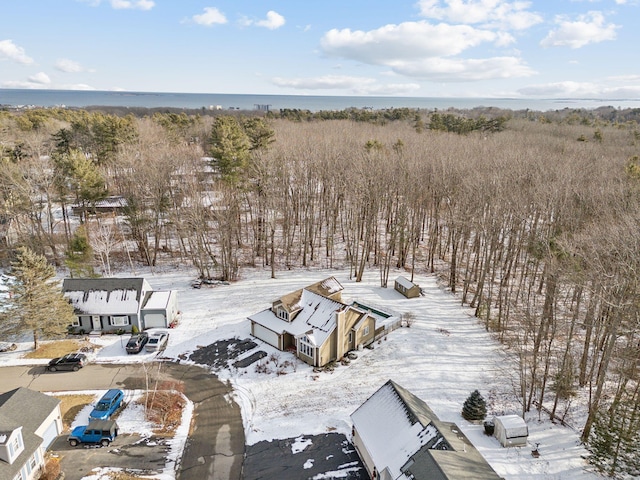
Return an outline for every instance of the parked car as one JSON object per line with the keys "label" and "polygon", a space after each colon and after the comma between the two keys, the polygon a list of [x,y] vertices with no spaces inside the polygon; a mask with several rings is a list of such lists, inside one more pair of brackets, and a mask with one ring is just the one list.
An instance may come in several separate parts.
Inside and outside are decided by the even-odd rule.
{"label": "parked car", "polygon": [[136,354],[141,351],[148,341],[149,337],[147,332],[143,332],[136,334],[132,335],[127,343],[125,348],[128,354]]}
{"label": "parked car", "polygon": [[124,398],[124,391],[117,389],[109,389],[98,402],[89,415],[89,419],[108,420],[120,407]]}
{"label": "parked car", "polygon": [[149,352],[158,351],[163,351],[166,347],[170,335],[166,332],[158,332],[150,335],[148,341],[145,346],[145,350]]}
{"label": "parked car", "polygon": [[0,342],[0,353],[4,353],[13,351],[17,349],[17,344],[13,343]]}
{"label": "parked car", "polygon": [[69,436],[68,439],[69,444],[74,447],[82,443],[87,444],[98,444],[102,446],[107,446],[114,441],[118,434],[118,427],[115,421],[111,420],[91,420],[87,426],[81,426],[75,427]]}
{"label": "parked car", "polygon": [[47,367],[48,371],[54,372],[60,370],[77,371],[84,366],[87,362],[87,357],[82,353],[71,353],[65,355],[61,357],[55,358],[50,361]]}

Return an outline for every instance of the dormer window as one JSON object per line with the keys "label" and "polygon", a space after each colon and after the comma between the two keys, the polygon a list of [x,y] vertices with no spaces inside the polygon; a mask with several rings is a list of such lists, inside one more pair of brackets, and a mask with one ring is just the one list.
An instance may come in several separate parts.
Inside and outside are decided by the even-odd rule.
{"label": "dormer window", "polygon": [[289,321],[289,315],[287,311],[280,307],[278,307],[277,312],[277,316],[282,319],[286,321]]}

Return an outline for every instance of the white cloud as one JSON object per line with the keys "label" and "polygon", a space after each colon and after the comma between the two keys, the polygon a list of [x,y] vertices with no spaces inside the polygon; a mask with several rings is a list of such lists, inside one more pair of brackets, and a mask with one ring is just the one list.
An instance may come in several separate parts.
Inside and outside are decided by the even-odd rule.
{"label": "white cloud", "polygon": [[273,30],[279,28],[285,24],[285,18],[281,15],[274,11],[268,11],[265,19],[261,20],[253,20],[245,16],[244,16],[239,20],[240,25],[247,27],[250,26],[257,26],[267,28]]}
{"label": "white cloud", "polygon": [[536,72],[516,57],[494,57],[483,59],[462,59],[430,58],[418,61],[408,62],[398,61],[391,65],[394,72],[408,76],[426,79],[432,81],[461,82],[495,79],[501,79],[533,76]]}
{"label": "white cloud", "polygon": [[[146,10],[150,10],[155,6],[155,2],[151,0],[107,0],[113,9],[127,9]],[[78,0],[78,1],[89,4],[91,6],[95,7],[99,6],[102,2],[102,0]]]}
{"label": "white cloud", "polygon": [[340,30],[334,29],[326,33],[321,40],[321,47],[326,54],[350,59],[372,64],[387,65],[391,62],[401,59],[421,59],[433,57],[450,56],[458,54],[469,48],[477,46],[484,42],[502,42],[504,38],[491,31],[479,29],[464,25],[455,26],[444,24],[433,25],[425,21],[418,22],[406,22],[398,25],[390,24],[371,31],[364,31],[345,29]]}
{"label": "white cloud", "polygon": [[578,16],[577,20],[572,21],[565,16],[559,16],[555,19],[558,28],[549,32],[549,34],[539,44],[544,47],[564,46],[576,49],[592,43],[598,43],[603,41],[616,39],[616,30],[620,27],[612,23],[605,24],[604,16],[601,12],[595,11],[591,11],[586,14]]}
{"label": "white cloud", "polygon": [[72,60],[62,58],[57,60],[54,66],[57,70],[67,73],[75,73],[85,71],[84,67],[82,67],[79,63]]}
{"label": "white cloud", "polygon": [[279,87],[286,87],[298,89],[309,89],[313,90],[320,89],[350,89],[362,84],[371,84],[376,81],[371,78],[334,75],[327,75],[319,77],[293,78],[288,79],[279,77],[272,79],[272,82]]}
{"label": "white cloud", "polygon": [[227,23],[227,19],[225,15],[216,8],[214,7],[204,7],[204,13],[192,16],[192,19],[195,23],[200,25],[209,26],[216,24],[223,24]]}
{"label": "white cloud", "polygon": [[29,64],[33,63],[33,59],[26,55],[25,50],[21,47],[18,46],[11,40],[8,39],[0,41],[0,60],[6,59],[14,61],[18,63],[25,64]]}
{"label": "white cloud", "polygon": [[29,77],[28,76],[28,81],[34,83],[44,85],[49,85],[51,82],[50,78],[47,74],[43,72],[40,72],[36,74]]}
{"label": "white cloud", "polygon": [[272,83],[280,87],[290,88],[302,90],[348,90],[354,94],[363,95],[407,95],[420,89],[419,85],[415,83],[401,83],[379,84],[375,79],[363,77],[332,75],[325,75],[327,76],[300,78],[281,78],[279,77],[272,79]]}
{"label": "white cloud", "polygon": [[[599,98],[603,99],[630,98],[640,98],[640,85],[637,84],[638,76],[630,76],[626,77],[611,77],[599,83],[595,82],[584,82],[566,81],[543,84],[532,85],[519,89],[518,93],[527,96],[533,96],[547,98]],[[629,82],[629,84],[613,85],[616,81],[620,81]]]}
{"label": "white cloud", "polygon": [[418,5],[422,16],[455,23],[468,24],[477,24],[510,30],[524,30],[543,21],[542,16],[537,13],[528,10],[532,2],[524,1],[488,0],[419,0]]}
{"label": "white cloud", "polygon": [[152,9],[155,5],[154,1],[148,0],[139,0],[135,1],[127,0],[110,0],[111,8],[118,9],[127,9],[148,10]]}
{"label": "white cloud", "polygon": [[327,32],[321,40],[321,47],[326,54],[370,64],[390,67],[394,73],[436,81],[466,81],[496,78],[508,78],[528,76],[536,73],[518,58],[513,56],[472,59],[449,58],[460,54],[466,50],[486,42],[491,42],[501,47],[514,41],[509,34],[502,32],[498,33],[465,25],[431,24],[424,21],[385,26],[368,32],[335,29]]}
{"label": "white cloud", "polygon": [[281,27],[285,24],[285,18],[281,15],[274,11],[268,11],[267,14],[266,19],[257,21],[254,23],[258,26],[264,27],[272,30],[277,29]]}

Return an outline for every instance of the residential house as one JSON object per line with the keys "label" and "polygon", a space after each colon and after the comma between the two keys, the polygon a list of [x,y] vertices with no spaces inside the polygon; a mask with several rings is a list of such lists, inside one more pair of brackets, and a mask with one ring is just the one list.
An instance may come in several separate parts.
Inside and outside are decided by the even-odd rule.
{"label": "residential house", "polygon": [[72,213],[78,215],[88,212],[89,213],[114,213],[120,215],[124,213],[128,205],[127,200],[121,196],[109,196],[92,203],[80,203],[71,205]]}
{"label": "residential house", "polygon": [[169,327],[175,322],[178,314],[177,291],[173,290],[165,291],[154,291],[147,281],[143,278],[84,278],[82,279],[64,279],[62,289],[64,295],[75,308],[76,318],[73,327],[76,331],[108,333],[120,330],[130,331],[134,326],[140,331],[154,327]]}
{"label": "residential house", "polygon": [[461,431],[455,423],[441,421],[425,402],[390,379],[357,409],[351,415],[352,425],[352,442],[371,478],[383,480],[401,479],[426,480],[496,480],[501,479]]}
{"label": "residential house", "polygon": [[28,480],[39,478],[41,470],[45,462],[45,453],[48,447],[62,431],[63,427],[59,400],[51,396],[22,387],[7,392],[0,395],[0,480]]}
{"label": "residential house", "polygon": [[283,296],[273,302],[271,307],[249,317],[251,324],[251,335],[280,350],[288,350],[294,352],[303,361],[313,366],[322,366],[340,359],[349,351],[360,348],[373,342],[376,326],[376,317],[390,316],[378,310],[370,309],[360,303],[346,304],[341,301],[342,286],[334,276]]}
{"label": "residential house", "polygon": [[414,298],[420,296],[421,292],[419,285],[412,282],[406,278],[402,276],[398,276],[395,280],[394,285],[395,290],[401,293],[408,298]]}

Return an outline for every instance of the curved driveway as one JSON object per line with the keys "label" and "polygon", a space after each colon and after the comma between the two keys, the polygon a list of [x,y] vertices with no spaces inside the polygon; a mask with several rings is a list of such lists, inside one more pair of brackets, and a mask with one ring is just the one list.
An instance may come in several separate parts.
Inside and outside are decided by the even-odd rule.
{"label": "curved driveway", "polygon": [[[176,363],[164,362],[160,376],[167,380],[173,379],[184,383],[184,394],[194,403],[194,416],[189,435],[176,477],[180,480],[241,480],[245,441],[240,408],[231,398],[232,388],[201,367]],[[99,390],[111,388],[146,389],[145,370],[141,364],[91,364],[77,372],[48,373],[43,366],[31,367],[0,367],[0,394],[18,387],[25,387],[39,391]]]}

